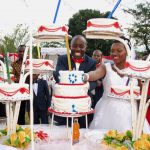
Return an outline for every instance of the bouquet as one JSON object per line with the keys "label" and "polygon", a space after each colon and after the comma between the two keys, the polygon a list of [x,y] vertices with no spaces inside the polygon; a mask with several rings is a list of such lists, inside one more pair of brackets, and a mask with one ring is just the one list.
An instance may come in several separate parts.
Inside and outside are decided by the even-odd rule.
{"label": "bouquet", "polygon": [[18,148],[27,148],[29,145],[31,141],[31,132],[30,128],[24,128],[24,130],[21,126],[17,125],[16,132],[16,133],[11,134],[7,140],[5,141],[4,142],[5,145],[12,146]]}
{"label": "bouquet", "polygon": [[150,150],[150,135],[146,134],[142,134],[141,138],[135,141],[132,140],[132,132],[130,131],[129,130],[124,133],[120,133],[116,130],[111,130],[107,132],[104,136],[103,141],[102,139],[102,144],[106,145],[111,148],[118,150],[134,150],[132,149],[137,150]]}

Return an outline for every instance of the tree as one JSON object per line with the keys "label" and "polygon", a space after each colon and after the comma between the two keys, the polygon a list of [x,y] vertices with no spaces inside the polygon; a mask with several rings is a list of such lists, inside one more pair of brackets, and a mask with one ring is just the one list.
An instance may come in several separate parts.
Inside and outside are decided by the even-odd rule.
{"label": "tree", "polygon": [[133,23],[131,28],[129,29],[128,30],[129,33],[131,37],[135,40],[135,44],[139,46],[144,45],[146,50],[145,53],[145,54],[149,54],[150,52],[150,11],[149,13],[150,7],[150,3],[148,2],[144,3],[137,4],[135,9],[131,9],[123,10],[126,12],[132,15],[133,15],[134,19],[135,19]]}
{"label": "tree", "polygon": [[43,42],[40,44],[42,48],[43,47],[51,47],[56,48],[61,47],[65,47],[65,43],[61,41],[57,42],[59,41],[53,41],[51,42]]}
{"label": "tree", "polygon": [[28,28],[26,25],[18,24],[14,30],[12,34],[6,35],[2,38],[0,39],[0,43],[1,51],[3,51],[4,47],[6,48],[8,52],[16,52],[17,47],[22,44],[26,44],[29,39]]}
{"label": "tree", "polygon": [[[69,19],[69,34],[73,36],[77,35],[79,35],[77,34],[82,35],[82,32],[86,29],[86,25],[88,20],[94,18],[106,18],[108,16],[109,12],[104,13],[100,13],[100,11],[96,10],[88,9],[84,9],[86,10],[78,10],[80,11],[76,13],[72,16],[73,17]],[[88,45],[87,54],[90,55],[92,54],[95,49],[98,49],[102,51],[103,53],[103,55],[109,55],[110,46],[112,43],[113,42],[109,40],[95,39],[87,39]]]}

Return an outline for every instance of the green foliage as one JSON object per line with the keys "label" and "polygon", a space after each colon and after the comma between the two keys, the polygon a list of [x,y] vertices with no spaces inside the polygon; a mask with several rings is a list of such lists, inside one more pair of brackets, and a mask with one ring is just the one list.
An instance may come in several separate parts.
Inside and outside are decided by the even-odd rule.
{"label": "green foliage", "polygon": [[8,52],[16,52],[17,47],[21,44],[26,44],[29,39],[28,28],[26,25],[18,24],[14,30],[13,33],[6,35],[2,38],[0,38],[0,53],[3,53],[4,51],[4,47],[6,48]]}
{"label": "green foliage", "polygon": [[137,4],[135,9],[131,9],[123,10],[126,12],[132,15],[134,18],[135,19],[133,23],[131,28],[129,29],[128,30],[128,31],[130,35],[135,41],[136,42],[135,44],[139,46],[142,45],[144,45],[146,50],[145,53],[145,54],[149,54],[150,52],[150,11],[149,13],[150,7],[150,2],[147,2],[143,3]]}
{"label": "green foliage", "polygon": [[[106,18],[108,16],[109,12],[103,13],[99,12],[98,10],[86,9],[84,10],[78,10],[80,11],[76,13],[72,16],[73,17],[69,19],[69,34],[73,36],[78,35],[82,35],[82,32],[86,29],[86,25],[88,20],[94,18]],[[94,50],[97,49],[101,50],[104,56],[105,55],[109,55],[110,51],[110,46],[112,43],[113,42],[109,40],[95,39],[87,39],[88,44],[87,53],[87,54],[91,56]]]}
{"label": "green foliage", "polygon": [[131,140],[132,140],[132,132],[129,130],[127,130],[126,133],[126,139]]}
{"label": "green foliage", "polygon": [[51,47],[56,48],[61,47],[65,47],[65,43],[63,42],[51,41],[53,42],[43,42],[41,43],[41,47]]}

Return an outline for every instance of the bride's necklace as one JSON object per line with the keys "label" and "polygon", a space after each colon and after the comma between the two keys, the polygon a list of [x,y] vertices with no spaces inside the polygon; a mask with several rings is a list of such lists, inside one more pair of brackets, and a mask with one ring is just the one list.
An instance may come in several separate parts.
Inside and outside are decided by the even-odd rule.
{"label": "bride's necklace", "polygon": [[117,64],[113,64],[113,66],[116,70],[120,72],[120,70],[124,70],[126,68],[120,69],[115,65]]}
{"label": "bride's necklace", "polygon": [[119,69],[114,63],[113,65],[113,69],[120,77],[124,77],[125,76],[121,74],[120,70],[125,70],[123,69]]}
{"label": "bride's necklace", "polygon": [[[126,68],[122,69],[119,69],[114,63],[113,68],[115,69],[113,69],[120,77],[124,77],[124,75],[120,73],[120,70],[124,70]],[[129,84],[130,79],[131,78],[127,77],[126,86]]]}

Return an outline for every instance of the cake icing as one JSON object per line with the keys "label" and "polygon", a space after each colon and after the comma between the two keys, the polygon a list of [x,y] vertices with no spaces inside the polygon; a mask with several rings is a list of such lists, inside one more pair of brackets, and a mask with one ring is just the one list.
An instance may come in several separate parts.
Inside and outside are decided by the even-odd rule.
{"label": "cake icing", "polygon": [[[33,66],[33,71],[36,70],[41,72],[54,70],[53,60],[52,62],[52,60],[40,59],[34,59],[32,60]],[[29,58],[26,62],[26,64],[25,69],[28,70],[29,70],[30,66],[30,62]]]}
{"label": "cake icing", "polygon": [[54,107],[56,111],[65,112],[69,112],[73,113],[78,112],[86,112],[90,111],[91,107],[91,100],[89,96],[88,97],[78,98],[60,98],[53,96],[55,97],[52,97],[54,103]]}
{"label": "cake icing", "polygon": [[29,90],[29,86],[28,84],[24,84],[22,85],[18,83],[10,83],[12,84],[4,83],[0,83],[0,101],[13,101],[24,100],[28,100],[30,99]]}
{"label": "cake icing", "polygon": [[96,37],[99,35],[107,35],[118,36],[122,36],[123,34],[120,24],[119,24],[118,20],[114,19],[106,18],[94,18],[87,21],[87,29],[82,32],[86,35],[86,37],[90,36],[89,37],[91,36],[91,38],[93,37],[94,39],[94,35]]}
{"label": "cake icing", "polygon": [[82,71],[59,71],[60,78],[59,76],[60,83],[65,84],[83,84],[84,76],[84,72]]}
{"label": "cake icing", "polygon": [[60,97],[58,96],[65,97],[83,97],[87,96],[88,91],[89,87],[89,84],[87,83],[85,84],[56,84],[54,90],[54,95]]}
{"label": "cake icing", "polygon": [[128,60],[125,64],[125,69],[120,72],[123,74],[125,74],[139,77],[144,78],[150,78],[150,63],[149,61],[137,60]]}
{"label": "cake icing", "polygon": [[[112,85],[111,87],[109,96],[112,96],[117,98],[130,99],[131,95],[130,94],[130,86],[115,85]],[[138,86],[133,86],[133,94],[134,98],[138,99],[140,95],[140,87]]]}
{"label": "cake icing", "polygon": [[90,111],[91,109],[91,99],[88,95],[89,83],[84,84],[83,79],[84,72],[82,71],[61,71],[59,72],[60,76],[60,83],[55,85],[54,88],[54,94],[52,98],[52,105],[51,107],[55,110],[59,112],[73,113],[86,112]]}
{"label": "cake icing", "polygon": [[[68,26],[61,26],[51,25],[50,27],[42,26],[41,25],[38,29],[38,33],[33,36],[35,39],[45,40],[46,39],[65,39],[65,35],[68,34]],[[69,37],[71,37],[70,35]]]}

